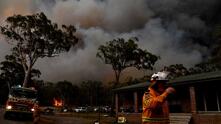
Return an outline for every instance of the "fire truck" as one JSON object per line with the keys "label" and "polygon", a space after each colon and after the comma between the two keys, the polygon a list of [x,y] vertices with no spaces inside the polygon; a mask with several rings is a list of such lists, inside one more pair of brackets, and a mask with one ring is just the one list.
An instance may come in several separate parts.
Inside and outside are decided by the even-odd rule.
{"label": "fire truck", "polygon": [[4,116],[5,119],[9,119],[10,117],[27,116],[31,118],[33,117],[33,113],[34,113],[36,108],[34,107],[38,104],[37,99],[37,91],[33,88],[26,88],[19,86],[15,86],[14,88],[13,86],[9,92],[8,100],[7,101]]}

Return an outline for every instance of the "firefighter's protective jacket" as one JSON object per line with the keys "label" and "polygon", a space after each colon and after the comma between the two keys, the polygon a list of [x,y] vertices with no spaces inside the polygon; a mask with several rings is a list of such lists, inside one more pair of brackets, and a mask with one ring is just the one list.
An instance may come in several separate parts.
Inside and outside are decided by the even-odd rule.
{"label": "firefighter's protective jacket", "polygon": [[143,98],[143,107],[142,120],[142,124],[169,124],[169,115],[168,102],[166,100],[166,96],[167,98],[168,94],[169,93],[165,92],[161,94],[160,94],[153,89],[152,88],[148,88],[149,91],[144,93]]}

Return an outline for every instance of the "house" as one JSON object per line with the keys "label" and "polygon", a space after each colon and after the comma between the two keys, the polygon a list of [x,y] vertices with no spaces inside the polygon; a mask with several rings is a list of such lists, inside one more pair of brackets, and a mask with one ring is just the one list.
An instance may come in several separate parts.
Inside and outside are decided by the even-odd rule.
{"label": "house", "polygon": [[[221,124],[221,71],[215,71],[217,72],[212,72],[192,75],[180,77],[173,80],[166,84],[173,87],[176,89],[176,94],[169,97],[169,102],[171,117],[174,117],[174,115],[187,116],[187,115],[191,116],[191,124]],[[151,82],[146,82],[137,84],[123,87],[119,88],[113,90],[115,95],[115,105],[116,115],[124,114],[133,118],[132,122],[137,123],[141,123],[141,116],[142,98],[143,94],[147,89],[150,83]]]}

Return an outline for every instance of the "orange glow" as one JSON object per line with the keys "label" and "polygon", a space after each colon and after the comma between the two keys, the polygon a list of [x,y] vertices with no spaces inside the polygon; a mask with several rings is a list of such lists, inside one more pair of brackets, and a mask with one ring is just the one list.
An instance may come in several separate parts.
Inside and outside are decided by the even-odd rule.
{"label": "orange glow", "polygon": [[29,0],[18,0],[20,1],[16,0],[12,0],[8,1],[5,1],[4,5],[4,9],[2,11],[3,15],[7,17],[9,16],[13,16],[15,14],[20,14],[24,15],[31,14],[31,10],[30,5],[33,3]]}
{"label": "orange glow", "polygon": [[55,99],[54,97],[54,106],[59,107],[63,106],[63,101],[60,99]]}

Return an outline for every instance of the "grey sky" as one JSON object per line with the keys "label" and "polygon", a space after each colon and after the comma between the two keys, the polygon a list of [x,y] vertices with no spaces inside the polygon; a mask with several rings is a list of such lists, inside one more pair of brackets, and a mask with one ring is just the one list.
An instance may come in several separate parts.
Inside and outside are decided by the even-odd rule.
{"label": "grey sky", "polygon": [[[135,36],[139,38],[139,46],[157,55],[161,56],[161,60],[158,61],[156,65],[156,71],[166,65],[181,63],[188,67],[200,62],[203,60],[203,56],[208,55],[209,51],[207,47],[200,44],[207,41],[195,41],[190,36],[195,33],[198,32],[199,37],[204,36],[209,28],[205,20],[201,19],[199,15],[206,15],[215,11],[214,7],[219,3],[219,0],[204,1],[200,0],[163,0],[86,0],[23,0],[18,2],[18,0],[0,0],[0,21],[2,25],[5,17],[16,14],[29,14],[42,11],[54,22],[61,24],[71,24],[77,26],[77,32],[81,38],[84,45],[84,47],[60,55],[59,57],[53,58],[40,59],[35,66],[35,68],[39,68],[42,73],[42,79],[49,81],[69,80],[73,82],[79,82],[85,80],[96,80],[111,81],[114,77],[110,66],[103,64],[96,56],[98,46],[114,38],[121,37],[127,38]],[[0,60],[2,61],[4,57],[9,51],[10,46],[4,42],[4,40],[1,36],[0,45]],[[131,68],[129,75],[143,76],[142,74]]]}

